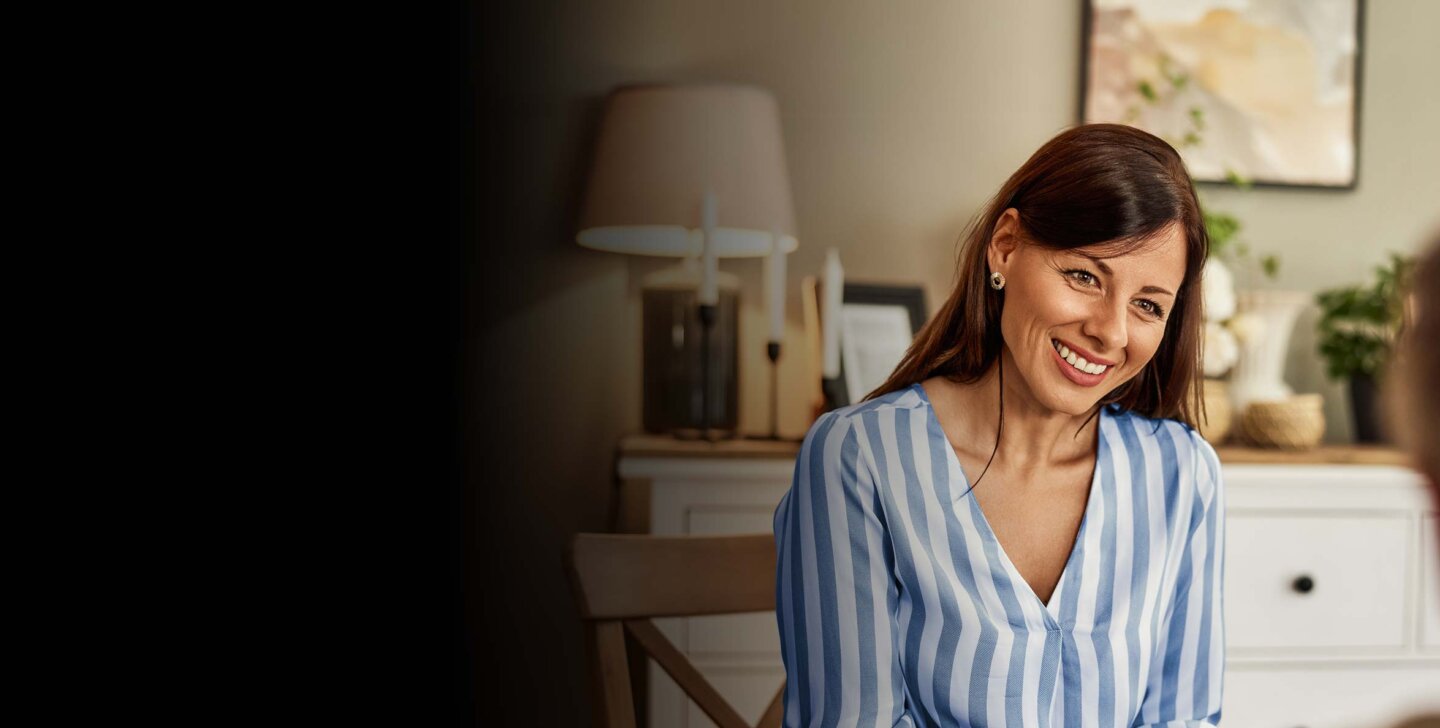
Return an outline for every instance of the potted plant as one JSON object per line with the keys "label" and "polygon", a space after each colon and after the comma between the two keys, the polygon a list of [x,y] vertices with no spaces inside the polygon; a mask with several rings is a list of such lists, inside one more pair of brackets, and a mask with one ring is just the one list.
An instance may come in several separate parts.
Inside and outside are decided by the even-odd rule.
{"label": "potted plant", "polygon": [[1348,379],[1356,441],[1363,443],[1384,442],[1386,438],[1377,407],[1378,376],[1383,371],[1402,319],[1402,296],[1414,260],[1391,252],[1389,265],[1375,267],[1375,279],[1368,285],[1358,285],[1322,291],[1315,296],[1322,313],[1317,323],[1319,353],[1326,359],[1328,376],[1334,380]]}

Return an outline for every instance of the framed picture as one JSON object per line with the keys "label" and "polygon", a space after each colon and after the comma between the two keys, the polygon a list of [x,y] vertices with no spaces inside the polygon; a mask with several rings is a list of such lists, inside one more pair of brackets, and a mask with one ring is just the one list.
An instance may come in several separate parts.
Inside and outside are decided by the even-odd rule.
{"label": "framed picture", "polygon": [[927,318],[924,292],[920,286],[896,286],[845,282],[842,296],[840,326],[840,376],[826,382],[826,397],[832,407],[844,406],[859,400],[885,382],[903,357]]}
{"label": "framed picture", "polygon": [[1080,118],[1083,123],[1108,122],[1128,124],[1161,136],[1179,150],[1196,182],[1250,182],[1258,185],[1352,189],[1357,181],[1364,0],[1251,0],[1242,4],[1228,0],[1087,0],[1084,13]]}

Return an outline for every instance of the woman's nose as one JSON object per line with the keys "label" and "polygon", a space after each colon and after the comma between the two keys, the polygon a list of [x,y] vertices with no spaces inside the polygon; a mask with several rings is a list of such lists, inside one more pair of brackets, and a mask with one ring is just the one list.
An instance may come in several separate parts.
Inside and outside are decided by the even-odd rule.
{"label": "woman's nose", "polygon": [[1096,304],[1082,327],[1082,332],[1092,339],[1092,344],[1099,355],[1109,357],[1125,347],[1127,343],[1126,316],[1125,303],[1102,300]]}

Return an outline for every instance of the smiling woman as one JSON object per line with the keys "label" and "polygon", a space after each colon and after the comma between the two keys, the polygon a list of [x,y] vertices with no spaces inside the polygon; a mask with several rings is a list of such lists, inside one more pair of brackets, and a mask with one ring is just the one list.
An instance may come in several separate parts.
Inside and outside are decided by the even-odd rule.
{"label": "smiling woman", "polygon": [[1087,125],[1068,130],[1043,146],[1005,184],[965,236],[955,290],[885,384],[860,403],[827,413],[806,434],[792,485],[774,515],[778,551],[777,616],[787,677],[785,725],[1201,726],[1219,723],[1223,669],[1223,491],[1216,452],[1194,432],[1201,318],[1199,278],[1208,242],[1193,187],[1175,150],[1150,134],[1122,125]]}

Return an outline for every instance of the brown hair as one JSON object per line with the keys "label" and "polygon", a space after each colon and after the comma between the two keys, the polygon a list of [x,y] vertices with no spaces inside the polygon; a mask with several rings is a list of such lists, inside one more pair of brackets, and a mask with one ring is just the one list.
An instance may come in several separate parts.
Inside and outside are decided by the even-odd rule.
{"label": "brown hair", "polygon": [[1166,142],[1137,128],[1114,124],[1090,124],[1067,129],[1042,146],[1006,182],[966,230],[957,266],[957,283],[945,304],[927,323],[885,383],[865,397],[866,401],[938,375],[963,384],[979,380],[1000,354],[1002,291],[989,290],[986,251],[1000,216],[1010,207],[1017,210],[1024,239],[1055,251],[1109,242],[1109,255],[1119,255],[1138,249],[1174,222],[1182,226],[1187,244],[1186,269],[1158,351],[1140,374],[1108,393],[1099,404],[1118,402],[1121,407],[1154,418],[1173,418],[1194,426],[1201,407],[1199,391],[1202,312],[1199,279],[1208,251],[1208,237],[1194,187],[1178,153]]}
{"label": "brown hair", "polygon": [[1400,442],[1414,460],[1415,467],[1429,479],[1438,503],[1440,503],[1440,449],[1435,441],[1440,430],[1440,231],[1438,231],[1413,268],[1409,284],[1409,296],[1399,343],[1392,361],[1393,375],[1386,376],[1387,404]]}

